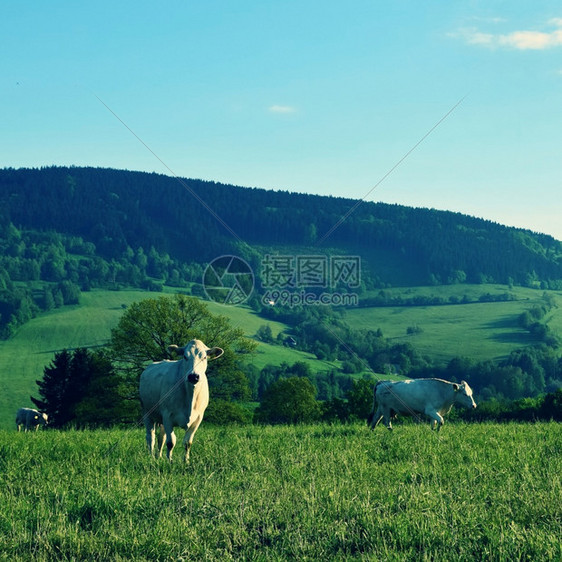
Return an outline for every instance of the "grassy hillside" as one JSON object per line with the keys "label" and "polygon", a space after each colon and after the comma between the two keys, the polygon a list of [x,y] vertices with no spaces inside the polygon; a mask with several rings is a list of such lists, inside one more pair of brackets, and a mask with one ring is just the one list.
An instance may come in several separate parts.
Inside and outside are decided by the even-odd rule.
{"label": "grassy hillside", "polygon": [[422,424],[369,432],[365,425],[215,428],[204,423],[195,438],[191,466],[148,458],[142,429],[68,432],[46,431],[30,434],[0,431],[2,474],[0,481],[0,559],[16,561],[85,560],[308,560],[462,561],[561,560],[562,437],[558,423],[526,424],[449,424],[438,434]]}
{"label": "grassy hillside", "polygon": [[[519,315],[533,306],[542,304],[544,291],[518,287],[509,290],[517,300],[502,302],[477,302],[464,304],[429,306],[409,306],[356,308],[348,311],[345,318],[349,325],[358,329],[381,329],[384,336],[396,342],[409,342],[423,354],[430,356],[436,362],[446,362],[455,356],[466,356],[476,360],[498,359],[508,355],[513,349],[537,342],[527,331],[520,327],[517,321]],[[505,293],[508,287],[493,285],[454,285],[438,287],[424,287],[386,291],[404,297],[437,295],[445,299],[452,296],[462,299],[465,295],[470,300],[477,300],[481,294],[489,293],[493,295]],[[546,319],[552,332],[562,335],[562,308],[553,308]],[[561,303],[562,292],[546,291]],[[417,327],[421,329],[418,333],[407,334],[408,327]]]}
{"label": "grassy hillside", "polygon": [[36,380],[42,377],[44,368],[53,358],[55,352],[67,348],[99,346],[106,343],[110,335],[110,330],[117,322],[123,311],[122,305],[147,297],[148,293],[140,291],[124,291],[120,292],[102,291],[93,291],[82,294],[81,305],[57,309],[36,318],[22,326],[11,340],[0,341],[0,427],[14,427],[15,411],[20,407],[34,407],[29,398],[30,393],[37,396]]}
{"label": "grassy hillside", "polygon": [[[15,411],[20,407],[34,407],[29,398],[30,394],[37,396],[36,380],[42,378],[44,367],[50,363],[56,352],[65,348],[92,347],[104,345],[110,337],[110,329],[116,325],[124,311],[124,306],[139,300],[160,296],[143,291],[109,291],[96,290],[82,294],[81,305],[61,308],[39,316],[23,326],[12,339],[0,342],[0,428],[14,428]],[[278,364],[282,362],[307,361],[315,371],[330,368],[326,364],[315,359],[312,355],[288,348],[261,343],[253,361],[259,369],[269,363]],[[275,337],[284,328],[282,324],[261,319],[248,308],[223,306],[208,302],[211,313],[228,315],[233,325],[243,329],[247,336],[254,336],[260,325],[269,324]]]}
{"label": "grassy hillside", "polygon": [[[408,341],[425,354],[444,362],[457,355],[468,356],[476,360],[499,358],[506,355],[514,348],[533,343],[531,336],[517,325],[518,314],[541,302],[543,291],[515,287],[513,291],[518,300],[514,301],[436,306],[361,308],[348,310],[344,319],[354,328],[382,329],[384,336],[397,341]],[[109,340],[111,328],[116,325],[127,304],[146,298],[152,298],[159,295],[142,291],[94,291],[83,293],[80,306],[65,307],[46,313],[24,325],[12,339],[0,342],[0,428],[13,428],[16,408],[32,405],[29,395],[37,396],[36,380],[42,377],[44,368],[53,358],[55,352],[67,348],[101,346]],[[267,364],[277,365],[284,362],[306,361],[314,373],[339,367],[338,362],[319,361],[311,354],[281,346],[261,343],[251,362],[260,369]],[[265,320],[246,307],[236,307],[207,303],[211,312],[229,317],[233,325],[242,328],[248,337],[253,337],[260,326],[269,323],[274,337],[287,327],[282,323]],[[505,292],[505,287],[488,285],[442,287],[423,287],[400,290],[403,295],[427,295],[438,294],[447,298],[456,293],[474,298],[484,292]],[[548,316],[549,327],[557,333],[562,335],[562,313],[560,308],[553,308]],[[419,326],[423,331],[414,335],[406,335],[409,326]],[[560,301],[560,292],[553,293]]]}

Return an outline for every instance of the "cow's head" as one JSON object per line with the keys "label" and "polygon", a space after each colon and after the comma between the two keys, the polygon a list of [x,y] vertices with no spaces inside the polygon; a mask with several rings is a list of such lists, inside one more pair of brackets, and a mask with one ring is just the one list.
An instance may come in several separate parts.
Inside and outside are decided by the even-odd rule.
{"label": "cow's head", "polygon": [[188,382],[192,384],[197,384],[201,376],[205,374],[207,367],[207,361],[215,359],[221,356],[225,352],[219,347],[208,348],[202,341],[196,339],[191,341],[182,348],[172,345],[168,348],[170,351],[182,356],[185,363],[184,367]]}
{"label": "cow's head", "polygon": [[30,421],[28,418],[28,423],[30,423],[33,427],[38,428],[38,426],[46,426],[48,423],[48,415],[44,413],[39,412],[35,410],[31,410],[32,418]]}
{"label": "cow's head", "polygon": [[468,408],[477,408],[476,404],[473,398],[473,392],[471,388],[466,381],[462,380],[460,385],[455,383],[453,385],[455,392],[455,402]]}

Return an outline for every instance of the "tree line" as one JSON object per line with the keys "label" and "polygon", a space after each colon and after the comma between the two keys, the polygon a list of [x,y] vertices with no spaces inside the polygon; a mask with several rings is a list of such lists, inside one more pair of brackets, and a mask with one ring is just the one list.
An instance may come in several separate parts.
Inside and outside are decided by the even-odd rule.
{"label": "tree line", "polygon": [[[372,405],[372,393],[376,377],[372,374],[353,376],[334,372],[314,373],[306,363],[297,361],[293,364],[269,365],[260,370],[252,366],[251,358],[257,344],[244,336],[240,328],[233,328],[225,316],[211,314],[204,303],[196,298],[179,295],[145,299],[129,306],[112,332],[110,343],[104,348],[65,350],[56,353],[50,365],[45,368],[42,379],[37,381],[39,397],[31,397],[34,404],[48,415],[54,427],[81,426],[104,426],[139,423],[138,381],[141,372],[148,363],[168,358],[168,346],[175,342],[184,343],[197,336],[211,346],[219,344],[225,350],[221,360],[209,364],[208,376],[212,399],[206,414],[207,421],[218,423],[292,423],[321,421],[342,422],[366,419]],[[561,400],[544,397],[545,388],[558,397],[562,387],[561,362],[554,352],[539,347],[513,352],[502,366],[474,364],[468,359],[454,359],[442,370],[430,374],[455,381],[467,380],[479,394],[493,405],[482,409],[486,416],[497,415],[495,419],[510,419],[526,408],[526,416],[555,416]],[[373,334],[357,344],[357,354],[375,341],[378,352],[385,354],[380,334]],[[535,398],[505,406],[525,392]],[[415,377],[428,375],[422,370],[413,368],[409,373]],[[495,393],[490,390],[490,384],[498,385]],[[248,405],[252,402],[259,404],[255,410]],[[505,372],[505,377],[498,376],[497,370]]]}
{"label": "tree line", "polygon": [[477,302],[506,302],[516,300],[515,296],[512,292],[506,291],[500,294],[494,295],[488,292],[479,294],[478,299],[471,298],[466,294],[461,297],[453,295],[447,298],[437,295],[420,295],[410,296],[390,294],[382,288],[377,295],[373,297],[362,297],[359,304],[360,307],[393,307],[434,306],[463,304],[467,304]]}
{"label": "tree line", "polygon": [[79,304],[81,293],[96,288],[117,290],[122,287],[134,287],[160,293],[165,285],[186,289],[193,282],[200,282],[203,270],[198,263],[186,263],[173,259],[168,254],[160,255],[152,245],[147,251],[142,247],[132,248],[127,246],[124,252],[116,258],[106,259],[96,254],[96,246],[79,236],[67,235],[52,231],[20,230],[10,223],[0,226],[0,339],[6,339],[12,336],[19,327],[40,313],[67,305]]}
{"label": "tree line", "polygon": [[[52,427],[109,427],[119,424],[140,424],[140,412],[136,395],[137,379],[123,376],[114,366],[105,350],[91,350],[80,348],[72,351],[66,350],[56,353],[51,365],[45,367],[43,379],[37,381],[40,397],[31,399],[37,407],[48,414]],[[259,406],[253,411],[236,399],[247,394],[240,386],[237,390],[228,385],[219,390],[211,383],[213,398],[206,414],[206,421],[220,425],[257,423],[280,424],[327,422],[345,423],[366,420],[372,407],[374,382],[369,378],[351,380],[348,389],[341,398],[336,397],[326,400],[318,400],[318,388],[311,382],[309,374],[285,372],[287,376],[280,376],[263,388],[259,400]],[[449,420],[478,421],[562,421],[562,387],[548,393],[532,398],[508,399],[498,400],[494,398],[479,402],[476,411],[453,410]]]}
{"label": "tree line", "polygon": [[473,422],[483,422],[487,421],[500,422],[513,422],[558,421],[562,421],[562,388],[544,394],[536,397],[521,398],[513,400],[499,400],[493,399],[480,402],[476,410],[466,411],[456,411],[451,419],[460,419]]}

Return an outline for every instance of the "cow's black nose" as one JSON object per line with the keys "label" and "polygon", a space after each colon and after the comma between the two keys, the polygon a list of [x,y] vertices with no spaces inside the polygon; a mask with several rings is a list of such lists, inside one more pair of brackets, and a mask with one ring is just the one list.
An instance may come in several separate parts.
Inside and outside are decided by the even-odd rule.
{"label": "cow's black nose", "polygon": [[196,384],[199,380],[199,375],[195,373],[192,373],[188,375],[188,381],[193,384]]}

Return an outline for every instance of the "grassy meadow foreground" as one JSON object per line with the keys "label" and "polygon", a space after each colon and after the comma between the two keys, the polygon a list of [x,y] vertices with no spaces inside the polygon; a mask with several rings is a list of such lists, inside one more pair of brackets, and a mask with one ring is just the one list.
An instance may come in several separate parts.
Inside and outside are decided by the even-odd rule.
{"label": "grassy meadow foreground", "polygon": [[426,425],[401,425],[392,433],[380,428],[370,433],[363,424],[334,426],[329,425],[219,428],[203,424],[196,437],[190,465],[150,459],[144,449],[144,434],[140,428],[104,431],[42,431],[31,434],[0,431],[0,560],[397,560],[562,560],[562,427],[555,423],[517,424],[447,424],[440,433],[431,432]]}

